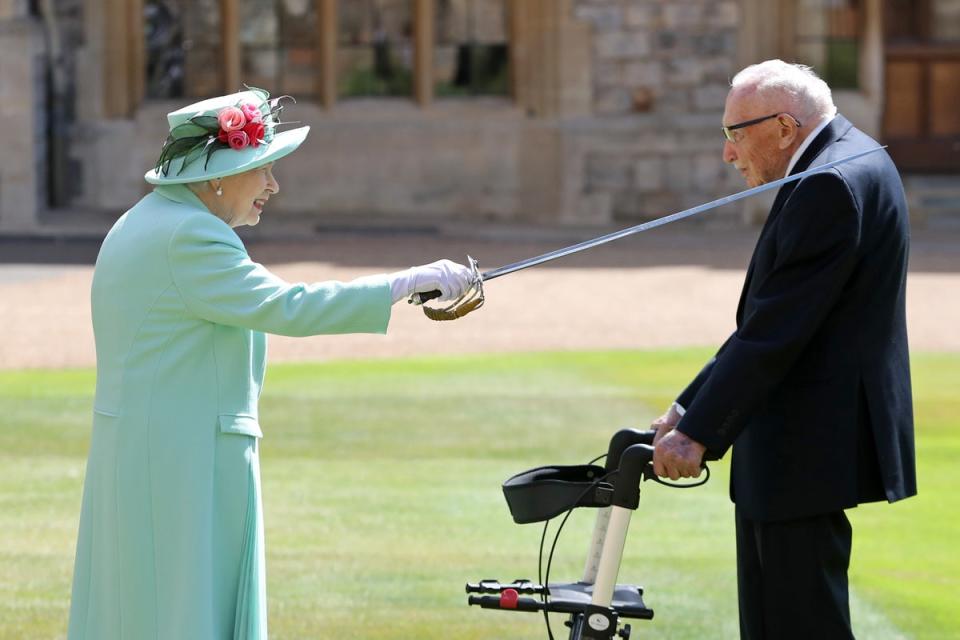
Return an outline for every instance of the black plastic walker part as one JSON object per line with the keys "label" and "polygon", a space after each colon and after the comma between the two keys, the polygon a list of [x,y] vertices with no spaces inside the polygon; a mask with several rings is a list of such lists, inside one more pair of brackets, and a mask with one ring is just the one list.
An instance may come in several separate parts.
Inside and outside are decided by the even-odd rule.
{"label": "black plastic walker part", "polygon": [[644,476],[645,471],[652,461],[654,450],[651,445],[643,444],[633,444],[625,449],[619,459],[619,471],[613,497],[612,504],[626,509],[637,510],[639,503],[640,483]]}
{"label": "black plastic walker part", "polygon": [[[505,606],[502,597],[496,595],[468,596],[468,604],[487,609],[533,612],[544,611],[569,614],[584,613],[591,604],[593,584],[578,583],[550,583],[549,588],[550,598],[546,603],[533,597],[520,597]],[[621,618],[628,618],[650,620],[654,618],[654,611],[646,607],[643,601],[643,588],[635,585],[619,585],[615,587],[611,607]]]}
{"label": "black plastic walker part", "polygon": [[518,525],[549,520],[575,507],[592,507],[596,508],[610,506],[614,490],[612,484],[601,480],[606,474],[605,468],[595,465],[557,466],[553,465],[531,469],[515,475],[503,483],[502,489],[513,519]]}
{"label": "black plastic walker part", "polygon": [[619,468],[621,457],[625,450],[634,445],[639,444],[648,445],[652,446],[654,438],[656,434],[656,430],[652,429],[648,430],[640,430],[629,428],[625,428],[620,430],[611,438],[606,457],[605,467],[607,472],[613,472]]}
{"label": "black plastic walker part", "polygon": [[509,583],[502,583],[496,579],[483,579],[476,583],[467,583],[465,589],[467,593],[500,594],[508,589],[512,589],[519,594],[541,594],[545,592],[545,586],[535,583],[528,579],[521,578],[516,579]]}
{"label": "black plastic walker part", "polygon": [[[594,465],[561,466],[555,465],[539,467],[516,474],[503,483],[502,489],[513,519],[517,524],[524,524],[547,521],[577,507],[600,508],[615,505],[636,510],[639,500],[639,484],[652,457],[651,445],[656,430],[621,429],[610,439],[605,468]],[[603,479],[617,471],[610,482]]]}

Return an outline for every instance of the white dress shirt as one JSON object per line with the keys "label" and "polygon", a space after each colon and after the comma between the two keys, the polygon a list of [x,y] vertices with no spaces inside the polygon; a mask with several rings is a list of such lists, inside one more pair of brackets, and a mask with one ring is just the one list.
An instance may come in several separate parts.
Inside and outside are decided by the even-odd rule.
{"label": "white dress shirt", "polygon": [[802,155],[819,133],[833,120],[835,116],[823,119],[817,126],[803,141],[794,153],[791,158],[784,177],[789,176],[793,168]]}

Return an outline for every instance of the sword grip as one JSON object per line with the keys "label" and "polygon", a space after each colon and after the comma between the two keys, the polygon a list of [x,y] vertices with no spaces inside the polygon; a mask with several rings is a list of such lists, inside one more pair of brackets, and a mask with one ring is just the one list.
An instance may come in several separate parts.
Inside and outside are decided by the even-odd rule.
{"label": "sword grip", "polygon": [[442,293],[440,290],[433,290],[428,292],[423,292],[415,294],[408,302],[421,305],[430,300],[441,297]]}

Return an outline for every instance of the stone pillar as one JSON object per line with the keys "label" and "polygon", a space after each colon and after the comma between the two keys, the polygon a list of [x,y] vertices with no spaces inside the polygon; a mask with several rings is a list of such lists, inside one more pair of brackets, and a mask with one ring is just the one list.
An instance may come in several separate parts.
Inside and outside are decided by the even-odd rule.
{"label": "stone pillar", "polygon": [[37,229],[39,211],[45,207],[46,143],[45,81],[44,70],[44,41],[42,29],[35,20],[23,16],[0,21],[0,130],[3,140],[3,152],[0,156],[0,233],[28,232]]}
{"label": "stone pillar", "polygon": [[590,87],[591,63],[590,57],[591,35],[589,25],[574,17],[570,0],[531,0],[513,5],[511,19],[513,70],[516,101],[528,114],[543,118],[570,117],[589,114],[591,97]]}
{"label": "stone pillar", "polygon": [[27,0],[0,0],[0,20],[8,20],[19,17],[24,17],[28,15]]}

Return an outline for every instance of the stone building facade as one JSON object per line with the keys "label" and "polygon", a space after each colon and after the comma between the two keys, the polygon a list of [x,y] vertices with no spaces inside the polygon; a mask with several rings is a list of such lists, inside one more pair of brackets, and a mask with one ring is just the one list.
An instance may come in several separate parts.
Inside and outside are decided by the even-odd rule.
{"label": "stone building facade", "polygon": [[[899,160],[918,172],[949,176],[934,185],[940,190],[960,173],[960,122],[944,106],[960,100],[960,0],[523,0],[0,0],[0,126],[8,151],[0,160],[0,233],[39,230],[49,211],[121,213],[148,190],[142,174],[153,165],[166,132],[165,114],[197,97],[237,89],[245,82],[300,97],[289,113],[313,129],[303,149],[277,167],[284,190],[271,209],[277,214],[335,220],[362,215],[368,219],[500,221],[578,225],[631,223],[668,213],[744,188],[738,176],[722,163],[719,125],[730,77],[745,65],[772,57],[809,63],[834,84],[839,109],[866,132],[902,143]],[[760,201],[719,211],[710,220],[720,225],[757,221],[768,204]],[[905,14],[918,20],[917,32],[896,31]],[[928,92],[910,104],[903,99],[913,87]],[[937,159],[929,167],[909,159]]]}

